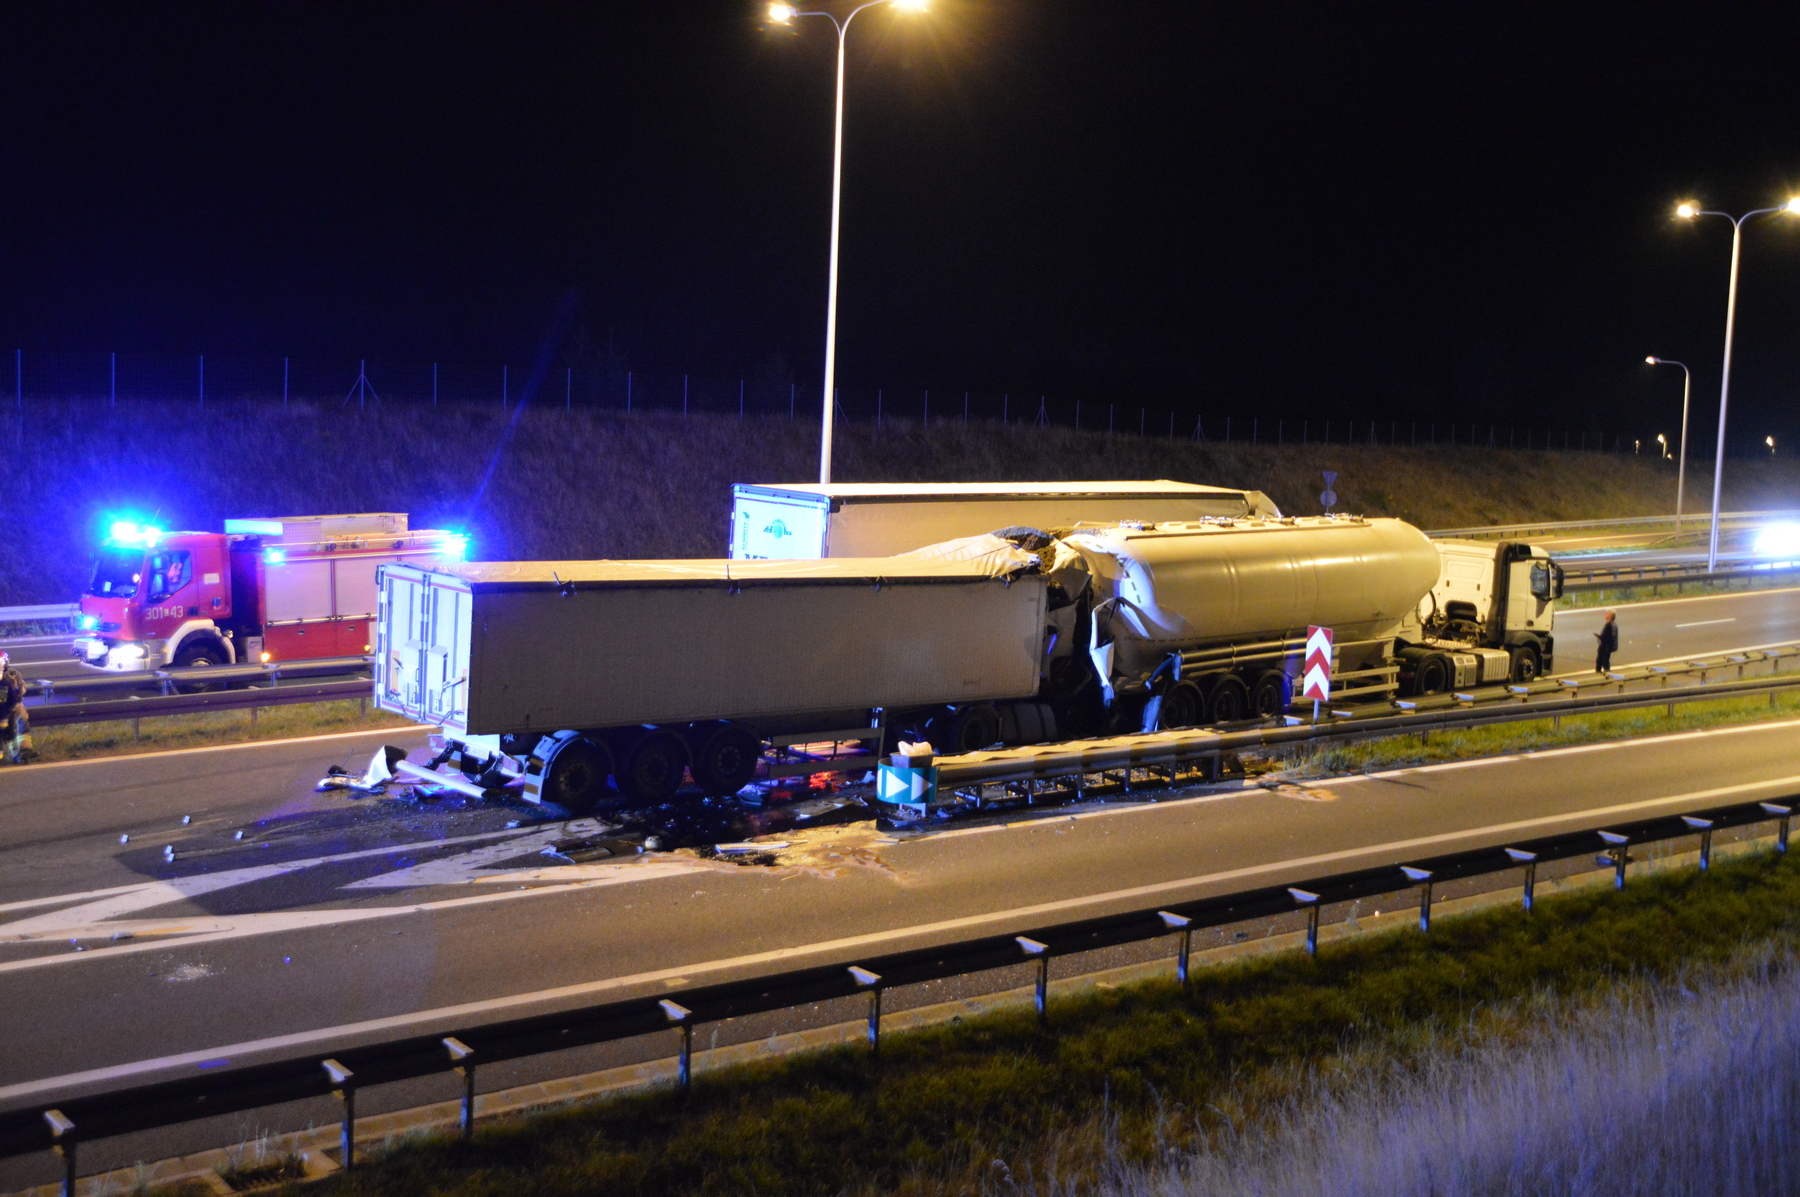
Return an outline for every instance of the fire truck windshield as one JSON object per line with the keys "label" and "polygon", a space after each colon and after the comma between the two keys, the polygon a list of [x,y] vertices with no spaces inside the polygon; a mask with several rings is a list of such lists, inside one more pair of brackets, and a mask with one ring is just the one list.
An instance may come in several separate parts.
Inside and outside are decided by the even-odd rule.
{"label": "fire truck windshield", "polygon": [[108,547],[102,549],[96,557],[92,576],[87,594],[100,597],[131,597],[136,595],[144,563],[144,550],[140,548]]}

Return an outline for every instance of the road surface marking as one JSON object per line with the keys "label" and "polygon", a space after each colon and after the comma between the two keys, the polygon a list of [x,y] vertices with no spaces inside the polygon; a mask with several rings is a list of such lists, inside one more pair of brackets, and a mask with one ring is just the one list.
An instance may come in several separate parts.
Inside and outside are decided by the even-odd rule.
{"label": "road surface marking", "polygon": [[[442,1023],[654,984],[692,983],[696,977],[812,956],[887,946],[896,941],[1053,914],[1120,901],[1154,897],[1198,886],[1235,882],[1377,854],[1407,853],[1469,838],[1538,830],[1573,820],[1598,818],[1800,785],[1800,774],[1644,801],[1593,808],[1297,858],[1091,895],[675,967],[277,1036],[18,1083],[0,1088],[0,1102],[31,1098],[77,1086],[132,1077],[213,1060],[312,1045],[432,1023]],[[461,904],[449,902],[394,909],[395,914]],[[556,891],[520,890],[488,897],[493,899]],[[110,958],[121,949],[99,954]]]}
{"label": "road surface marking", "polygon": [[1685,623],[1673,625],[1677,630],[1701,626],[1706,626],[1725,623],[1736,622],[1736,616],[1723,618]]}
{"label": "road surface marking", "polygon": [[433,725],[415,725],[309,736],[244,742],[119,755],[40,763],[29,766],[33,773],[63,768],[136,762],[149,758],[159,759],[201,753],[211,753],[252,748],[264,748],[383,735],[396,738],[423,732],[428,733],[437,730]]}

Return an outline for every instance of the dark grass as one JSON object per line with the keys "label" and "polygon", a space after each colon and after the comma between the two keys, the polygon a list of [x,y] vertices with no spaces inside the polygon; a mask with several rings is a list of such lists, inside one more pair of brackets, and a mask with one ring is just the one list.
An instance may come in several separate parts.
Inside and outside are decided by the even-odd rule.
{"label": "dark grass", "polygon": [[1633,879],[1622,895],[1603,888],[1544,898],[1532,917],[1510,907],[1437,920],[1432,931],[1374,934],[1325,947],[1315,961],[1295,951],[1199,970],[1190,994],[1163,980],[1052,1002],[1050,1026],[1041,1030],[1027,1009],[889,1037],[879,1067],[858,1050],[838,1049],[700,1076],[688,1101],[663,1091],[493,1124],[467,1145],[445,1139],[411,1144],[309,1191],[331,1194],[795,1194],[981,1192],[1050,1176],[1079,1189],[1119,1161],[1154,1163],[1228,1125],[1235,1131],[1291,1107],[1292,1098],[1320,1088],[1334,1058],[1382,1052],[1396,1059],[1460,1036],[1501,1037],[1547,1003],[1586,1000],[1624,981],[1641,982],[1727,967],[1752,945],[1793,942],[1800,907],[1800,869],[1767,853],[1717,863],[1710,875],[1672,869]]}
{"label": "dark grass", "polygon": [[[456,406],[357,411],[297,403],[285,412],[271,405],[135,404],[112,411],[99,401],[59,401],[0,416],[0,436],[13,486],[0,548],[0,606],[71,601],[81,588],[95,537],[113,512],[155,517],[162,527],[213,530],[229,517],[383,510],[408,511],[417,527],[464,527],[483,559],[568,559],[723,555],[732,483],[808,481],[817,477],[817,422],[720,417]],[[1290,513],[1316,512],[1322,470],[1337,471],[1341,510],[1399,516],[1426,527],[1661,513],[1673,507],[1673,470],[1653,457],[1432,447],[1211,444],[1022,425],[891,422],[881,429],[859,422],[840,427],[834,475],[841,481],[1167,479],[1263,489]],[[1727,504],[1744,507],[1794,506],[1800,467],[1779,461],[1734,464],[1727,476]]]}

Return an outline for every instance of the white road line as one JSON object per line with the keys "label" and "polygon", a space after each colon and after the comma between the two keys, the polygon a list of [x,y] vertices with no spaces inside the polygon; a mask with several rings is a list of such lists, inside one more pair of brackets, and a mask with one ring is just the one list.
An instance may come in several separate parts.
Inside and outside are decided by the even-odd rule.
{"label": "white road line", "polygon": [[[0,1103],[29,1098],[95,1082],[111,1081],[253,1053],[299,1047],[448,1020],[464,1020],[544,1003],[609,993],[644,985],[696,979],[751,966],[785,962],[803,957],[882,947],[904,940],[998,923],[1006,924],[1121,901],[1149,898],[1206,885],[1242,881],[1340,862],[1372,854],[1404,854],[1478,836],[1506,836],[1574,821],[1645,812],[1660,808],[1793,787],[1800,782],[1800,775],[1705,790],[1641,802],[1619,804],[1319,854],[1096,894],[670,968],[249,1041],[1,1086]],[[493,897],[509,897],[539,892],[526,890]],[[433,909],[439,903],[403,911]]]}
{"label": "white road line", "polygon": [[212,753],[255,748],[264,748],[377,736],[397,737],[435,731],[435,726],[413,725],[278,739],[248,741],[228,744],[166,750],[40,763],[28,766],[33,773],[70,767],[116,764],[128,761],[140,764],[146,757],[160,759],[202,753]]}
{"label": "white road line", "polygon": [[1735,622],[1737,617],[1724,618],[1684,623],[1673,625],[1677,630],[1695,627]]}

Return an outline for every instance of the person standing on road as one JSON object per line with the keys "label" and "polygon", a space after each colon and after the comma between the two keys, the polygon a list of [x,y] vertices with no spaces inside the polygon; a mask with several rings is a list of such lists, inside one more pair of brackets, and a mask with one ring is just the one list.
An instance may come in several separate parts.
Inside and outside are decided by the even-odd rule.
{"label": "person standing on road", "polygon": [[31,743],[28,716],[25,704],[25,683],[21,674],[11,665],[9,655],[0,649],[0,750],[8,764],[24,764],[35,756]]}
{"label": "person standing on road", "polygon": [[1618,631],[1616,621],[1616,611],[1608,610],[1605,614],[1603,626],[1595,635],[1598,642],[1598,647],[1595,671],[1601,673],[1609,672],[1611,664],[1611,656],[1618,646]]}

